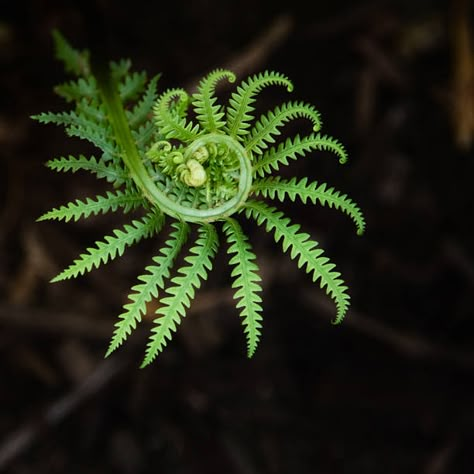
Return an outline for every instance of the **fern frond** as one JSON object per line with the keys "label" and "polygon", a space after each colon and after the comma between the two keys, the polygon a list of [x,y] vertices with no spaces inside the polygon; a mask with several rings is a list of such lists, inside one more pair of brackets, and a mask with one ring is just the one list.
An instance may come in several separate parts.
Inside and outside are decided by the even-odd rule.
{"label": "fern frond", "polygon": [[50,281],[56,282],[76,277],[90,271],[94,268],[98,268],[102,263],[106,263],[110,260],[122,255],[126,247],[134,244],[141,240],[152,236],[159,232],[163,224],[164,220],[163,214],[159,211],[154,214],[148,215],[142,219],[132,221],[131,225],[127,224],[121,229],[114,230],[113,235],[106,236],[103,241],[96,242],[95,247],[88,248],[86,253],[83,254],[77,259],[66,269]]}
{"label": "fern frond", "polygon": [[151,363],[154,359],[163,349],[172,337],[172,332],[175,332],[181,320],[186,315],[186,309],[190,307],[190,302],[194,297],[195,291],[207,277],[208,272],[212,267],[212,261],[218,246],[217,230],[210,224],[203,224],[199,229],[199,236],[194,246],[190,250],[190,254],[185,258],[186,266],[181,267],[178,271],[179,275],[170,280],[175,285],[166,289],[167,296],[161,299],[161,305],[155,313],[159,316],[155,321],[155,326],[152,330],[152,334],[147,345],[146,354],[142,364],[142,368]]}
{"label": "fern frond", "polygon": [[265,225],[267,232],[273,231],[276,243],[280,241],[284,252],[290,251],[290,256],[293,260],[297,259],[298,268],[305,267],[305,271],[312,275],[313,283],[320,279],[320,286],[335,301],[337,312],[335,323],[340,323],[348,310],[350,298],[345,285],[338,272],[334,271],[335,265],[330,262],[328,258],[323,255],[323,250],[318,247],[318,243],[310,239],[310,236],[306,233],[299,232],[300,225],[291,223],[290,219],[280,212],[262,202],[248,201],[245,206],[245,213],[248,218],[254,218],[259,225]]}
{"label": "fern frond", "polygon": [[309,119],[313,124],[313,129],[316,133],[321,127],[320,115],[314,106],[300,102],[288,102],[261,116],[252,129],[249,136],[245,140],[245,147],[247,151],[251,151],[257,154],[261,154],[264,148],[268,148],[268,144],[276,142],[273,136],[281,134],[279,128],[289,121],[296,118],[301,117]]}
{"label": "fern frond", "polygon": [[299,182],[297,178],[293,178],[288,181],[277,177],[274,178],[270,177],[265,179],[257,180],[254,183],[252,189],[255,194],[274,199],[276,198],[283,203],[287,197],[294,202],[298,197],[305,204],[308,199],[315,205],[317,201],[322,205],[327,205],[331,208],[333,207],[340,210],[345,213],[352,219],[356,226],[358,235],[362,235],[365,229],[365,220],[361,210],[356,203],[351,200],[347,195],[342,194],[338,191],[324,183],[320,184],[313,182],[308,183],[308,178],[303,178]]}
{"label": "fern frond", "polygon": [[139,94],[143,92],[147,79],[146,73],[144,72],[135,72],[131,74],[125,76],[124,81],[118,84],[118,89],[120,97],[123,103],[135,99]]}
{"label": "fern frond", "polygon": [[122,208],[123,212],[127,213],[143,204],[144,198],[138,193],[123,192],[119,190],[115,192],[107,191],[106,196],[96,196],[95,199],[87,198],[85,202],[78,199],[74,202],[70,202],[67,204],[51,210],[39,217],[36,221],[53,220],[63,220],[68,223],[71,220],[76,221],[82,218],[86,218],[91,215],[104,214],[108,212],[115,212],[118,208]]}
{"label": "fern frond", "polygon": [[166,242],[164,247],[160,251],[161,255],[157,256],[153,258],[153,264],[145,268],[147,273],[138,278],[141,282],[133,287],[129,297],[131,302],[124,305],[124,312],[119,315],[119,320],[115,325],[114,333],[106,355],[108,356],[122,344],[141,320],[142,316],[146,311],[146,305],[153,298],[158,298],[159,290],[163,290],[165,280],[169,278],[172,266],[187,239],[189,232],[189,225],[184,222],[174,222],[171,226],[175,229],[170,235],[170,239]]}
{"label": "fern frond", "polygon": [[230,98],[228,108],[227,106],[226,130],[232,137],[239,138],[249,132],[250,122],[254,118],[252,112],[255,110],[252,104],[256,101],[255,96],[265,87],[271,85],[276,85],[285,86],[290,93],[293,89],[293,84],[287,77],[280,73],[264,71],[266,72],[251,76],[237,87],[237,91],[233,92]]}
{"label": "fern frond", "polygon": [[186,117],[179,113],[173,110],[172,102],[177,99],[178,104],[174,106],[179,110],[189,103],[189,97],[186,91],[182,89],[170,89],[162,94],[158,99],[154,107],[154,115],[156,124],[160,133],[167,138],[172,138],[184,141],[190,141],[196,138],[199,126],[186,121]]}
{"label": "fern frond", "polygon": [[74,173],[79,170],[89,171],[96,174],[98,178],[103,178],[112,183],[120,183],[124,181],[128,178],[128,174],[122,167],[108,162],[104,163],[102,160],[98,160],[93,156],[89,158],[82,155],[75,157],[71,155],[68,157],[63,157],[50,160],[45,165],[52,170],[59,172],[72,172]]}
{"label": "fern frond", "polygon": [[148,121],[143,124],[144,125],[139,126],[137,130],[132,130],[132,135],[135,141],[137,148],[144,153],[151,147],[154,142],[155,135],[156,131],[154,126],[152,122]]}
{"label": "fern frond", "polygon": [[193,95],[192,102],[194,109],[196,113],[197,119],[202,127],[209,132],[214,132],[222,128],[225,124],[223,118],[225,114],[222,110],[222,106],[216,104],[217,98],[215,94],[216,83],[226,78],[231,83],[235,82],[236,76],[230,71],[222,69],[217,69],[208,74],[205,78],[200,81],[198,88],[198,92]]}
{"label": "fern frond", "polygon": [[115,138],[109,126],[105,127],[97,127],[94,125],[90,127],[81,125],[76,126],[72,125],[65,130],[69,136],[74,136],[87,141],[91,143],[108,155],[112,157],[116,157],[120,156],[120,151],[115,141]]}
{"label": "fern frond", "polygon": [[99,94],[96,79],[92,76],[85,77],[82,77],[77,80],[61,84],[54,88],[55,92],[69,102],[75,101],[79,101],[85,98],[97,101]]}
{"label": "fern frond", "polygon": [[81,129],[86,129],[88,133],[93,133],[97,135],[100,135],[105,133],[107,129],[107,124],[98,122],[96,120],[92,120],[85,114],[79,113],[79,114],[74,111],[67,111],[69,112],[54,113],[50,112],[34,115],[32,118],[44,124],[53,123],[56,125],[64,125],[69,135],[76,135],[74,131]]}
{"label": "fern frond", "polygon": [[80,114],[87,118],[94,123],[99,124],[107,124],[107,113],[104,105],[95,101],[91,101],[87,99],[83,99],[76,103],[76,113]]}
{"label": "fern frond", "polygon": [[126,111],[130,127],[132,130],[136,127],[140,125],[149,118],[149,116],[152,112],[154,103],[155,103],[157,96],[156,87],[157,89],[157,83],[161,75],[157,75],[151,79],[143,96],[141,100],[135,105],[131,111],[128,110]]}
{"label": "fern frond", "polygon": [[111,74],[115,82],[117,83],[119,82],[128,75],[132,65],[131,59],[121,59],[118,61],[110,61],[110,68]]}
{"label": "fern frond", "polygon": [[70,44],[59,31],[55,29],[52,33],[55,47],[56,58],[63,62],[66,71],[74,74],[78,76],[82,75],[85,76],[90,74],[89,55],[89,51],[79,51],[73,48]]}
{"label": "fern frond", "polygon": [[290,160],[296,160],[299,156],[303,156],[307,153],[314,150],[327,151],[334,153],[339,159],[340,164],[347,162],[347,154],[344,147],[335,139],[331,137],[318,133],[316,134],[311,134],[302,138],[298,135],[293,138],[288,138],[284,143],[280,143],[277,147],[273,147],[269,149],[259,158],[254,162],[253,167],[255,176],[263,177],[266,175],[278,170],[281,165],[288,165]]}
{"label": "fern frond", "polygon": [[224,222],[223,229],[226,235],[229,246],[228,253],[233,255],[229,261],[230,265],[234,266],[231,275],[234,279],[232,287],[236,289],[234,299],[238,300],[236,307],[241,308],[240,315],[243,319],[244,330],[247,340],[247,351],[248,357],[252,357],[255,351],[261,335],[262,308],[260,304],[263,300],[259,294],[262,290],[260,284],[261,278],[258,273],[258,267],[254,261],[256,257],[252,250],[247,238],[239,224],[235,219],[230,218]]}

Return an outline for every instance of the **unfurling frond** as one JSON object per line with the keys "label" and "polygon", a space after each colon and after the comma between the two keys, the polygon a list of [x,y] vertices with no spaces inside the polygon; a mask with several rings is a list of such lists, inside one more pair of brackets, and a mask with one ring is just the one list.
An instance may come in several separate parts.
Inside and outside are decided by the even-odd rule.
{"label": "unfurling frond", "polygon": [[301,117],[307,118],[312,122],[314,132],[318,131],[321,126],[320,114],[314,106],[300,102],[289,103],[278,106],[273,110],[261,116],[252,129],[249,135],[246,139],[245,146],[247,150],[259,155],[268,147],[268,145],[275,142],[274,136],[281,134],[279,128],[289,121],[296,118]]}
{"label": "unfurling frond", "polygon": [[330,262],[328,258],[324,256],[322,249],[318,248],[318,243],[310,239],[309,234],[299,232],[300,228],[299,224],[292,224],[289,218],[285,217],[283,213],[261,202],[249,201],[246,205],[245,213],[248,218],[254,218],[259,225],[264,225],[268,233],[273,231],[276,243],[280,242],[285,253],[289,250],[292,259],[297,259],[298,268],[304,267],[307,273],[312,274],[313,283],[320,279],[320,285],[335,302],[337,310],[336,323],[341,322],[345,315],[349,306],[349,295],[339,272],[334,271],[335,265]]}
{"label": "unfurling frond", "polygon": [[194,139],[197,134],[197,126],[193,126],[192,122],[187,122],[185,117],[173,110],[173,101],[177,101],[177,105],[174,106],[178,108],[187,107],[190,99],[186,91],[182,89],[171,89],[162,94],[158,99],[154,107],[154,113],[156,126],[165,137],[185,141]]}
{"label": "unfurling frond", "polygon": [[233,255],[228,263],[234,267],[231,274],[234,279],[232,287],[236,289],[234,299],[238,300],[236,307],[241,308],[240,315],[243,319],[244,330],[247,340],[247,351],[248,357],[253,357],[261,334],[262,309],[261,305],[262,299],[259,293],[262,291],[260,284],[261,279],[258,273],[258,267],[254,261],[256,257],[252,250],[247,238],[236,219],[229,218],[223,226],[229,245],[228,253]]}
{"label": "unfurling frond", "polygon": [[253,113],[254,109],[253,104],[256,100],[255,96],[265,87],[272,85],[276,85],[285,86],[290,93],[293,89],[293,84],[287,77],[279,73],[267,71],[250,77],[239,85],[236,92],[232,93],[227,110],[227,119],[226,132],[231,136],[237,138],[249,133],[250,121],[254,118]]}
{"label": "unfurling frond", "polygon": [[217,69],[208,74],[199,84],[197,93],[192,96],[192,102],[197,118],[202,128],[209,132],[214,132],[222,128],[225,124],[223,118],[225,114],[222,110],[222,106],[216,104],[217,100],[215,93],[216,84],[220,81],[226,78],[231,83],[235,82],[236,76],[230,71],[221,69]]}
{"label": "unfurling frond", "polygon": [[294,202],[298,197],[304,204],[309,200],[314,204],[317,202],[322,205],[326,205],[340,210],[347,214],[354,222],[357,227],[357,234],[362,235],[365,229],[365,220],[361,211],[357,204],[353,202],[350,198],[324,183],[320,184],[313,182],[308,183],[308,178],[302,178],[299,182],[297,178],[293,178],[288,181],[277,177],[271,177],[256,181],[253,186],[253,192],[257,195],[274,199],[276,198],[282,202],[288,198]]}
{"label": "unfurling frond", "polygon": [[105,237],[103,241],[96,242],[95,247],[88,248],[86,253],[83,254],[77,259],[66,269],[50,281],[54,282],[61,281],[67,279],[76,277],[90,271],[94,268],[98,268],[101,264],[105,264],[110,260],[122,255],[126,247],[134,244],[159,232],[164,222],[163,213],[157,212],[141,219],[132,221],[131,225],[127,224],[124,228],[115,230],[112,235]]}
{"label": "unfurling frond", "polygon": [[171,280],[172,285],[166,289],[167,296],[161,299],[161,305],[156,312],[158,316],[149,341],[142,367],[149,365],[163,349],[171,338],[181,320],[185,315],[195,294],[195,290],[201,286],[202,281],[206,280],[208,273],[212,267],[212,262],[218,246],[218,240],[215,227],[210,224],[204,224],[199,229],[199,236],[189,255],[185,259],[186,265],[177,270],[179,274]]}
{"label": "unfurling frond", "polygon": [[132,292],[129,296],[130,302],[124,306],[124,312],[119,315],[119,320],[115,325],[115,330],[108,350],[106,356],[109,355],[121,345],[140,321],[142,316],[145,312],[147,303],[153,298],[158,298],[160,290],[164,288],[165,282],[170,276],[170,271],[185,242],[186,242],[189,232],[189,226],[183,222],[175,222],[173,225],[174,230],[171,234],[169,239],[160,251],[160,255],[153,258],[153,264],[145,268],[147,273],[139,277],[140,283],[132,287]]}
{"label": "unfurling frond", "polygon": [[[268,86],[280,86],[291,92],[294,85],[284,74],[268,71],[247,77],[231,91],[227,100],[216,92],[221,82],[233,84],[237,76],[227,69],[217,69],[204,76],[193,95],[180,88],[157,91],[158,75],[148,81],[146,72],[133,72],[131,61],[123,59],[109,64],[109,71],[102,70],[98,61],[89,61],[89,51],[77,51],[57,32],[53,32],[57,55],[74,78],[54,88],[68,103],[68,110],[36,114],[33,118],[41,123],[61,125],[68,135],[86,140],[99,150],[92,156],[64,156],[50,160],[47,165],[51,170],[63,172],[87,171],[106,180],[110,188],[96,196],[77,199],[46,212],[38,220],[72,221],[118,211],[126,213],[140,209],[142,217],[114,231],[81,254],[72,264],[51,281],[58,281],[76,277],[122,255],[127,247],[159,233],[168,219],[169,236],[131,290],[117,321],[106,356],[121,346],[145,315],[152,299],[157,299],[156,314],[142,365],[147,366],[163,350],[186,314],[196,291],[207,278],[218,248],[217,222],[226,241],[236,308],[239,312],[246,340],[248,357],[253,356],[261,337],[263,315],[261,282],[254,252],[238,220],[246,216],[263,226],[292,258],[312,276],[335,302],[337,307],[336,323],[342,320],[349,306],[349,297],[340,275],[315,241],[279,211],[262,201],[269,199],[318,203],[339,209],[351,217],[361,234],[366,224],[359,207],[348,197],[323,183],[311,182],[307,178],[286,180],[272,175],[281,167],[313,151],[328,151],[336,155],[341,163],[347,160],[346,150],[336,139],[319,133],[321,122],[319,113],[314,106],[298,101],[286,102],[255,118],[257,95]],[[285,126],[294,119],[309,119],[312,129],[306,136],[278,139]],[[196,236],[196,240],[188,244],[189,234]]]}
{"label": "unfurling frond", "polygon": [[269,149],[259,157],[255,161],[253,165],[254,175],[262,177],[278,170],[281,165],[288,165],[290,160],[296,160],[299,156],[303,156],[307,153],[314,150],[327,151],[334,153],[339,159],[340,164],[347,162],[347,154],[343,146],[335,139],[318,133],[319,134],[311,134],[302,138],[298,135],[293,139],[287,138],[285,142]]}

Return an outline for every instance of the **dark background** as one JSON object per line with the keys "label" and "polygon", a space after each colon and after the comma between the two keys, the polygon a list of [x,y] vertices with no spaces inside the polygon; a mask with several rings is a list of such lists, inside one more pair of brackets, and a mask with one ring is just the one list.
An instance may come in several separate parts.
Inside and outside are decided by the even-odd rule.
{"label": "dark background", "polygon": [[[474,88],[463,96],[456,84],[456,71],[465,59],[455,38],[461,24],[455,18],[456,1],[255,1],[221,2],[206,0],[187,2],[71,2],[37,1],[12,3],[0,16],[0,473],[234,473],[239,474],[472,473],[472,447],[474,440],[474,369],[473,328],[474,243],[472,237],[474,155],[469,143],[474,127],[460,138],[464,115],[474,108]],[[67,138],[60,129],[31,122],[29,115],[64,107],[51,88],[65,79],[61,65],[54,60],[50,29],[59,28],[77,48],[90,47],[115,59],[130,57],[137,69],[163,73],[160,87],[193,86],[198,78],[215,67],[232,66],[241,76],[270,68],[288,74],[296,85],[291,98],[314,103],[322,114],[325,132],[340,139],[349,150],[350,162],[341,167],[332,156],[318,153],[291,165],[289,173],[330,183],[357,201],[366,214],[367,233],[357,238],[349,218],[331,209],[296,204],[282,207],[324,247],[349,286],[353,305],[342,326],[332,326],[333,304],[287,256],[281,254],[263,229],[247,226],[264,277],[264,335],[254,358],[247,361],[239,319],[233,305],[224,250],[172,343],[150,368],[139,370],[151,317],[111,359],[102,360],[116,318],[132,285],[160,244],[149,241],[128,250],[124,257],[80,279],[52,285],[47,282],[88,246],[124,221],[121,215],[88,219],[77,224],[35,223],[36,218],[54,205],[103,192],[103,183],[81,174],[61,175],[48,171],[42,164],[52,157],[91,151],[86,144]],[[281,102],[280,89],[261,94],[263,109]]]}

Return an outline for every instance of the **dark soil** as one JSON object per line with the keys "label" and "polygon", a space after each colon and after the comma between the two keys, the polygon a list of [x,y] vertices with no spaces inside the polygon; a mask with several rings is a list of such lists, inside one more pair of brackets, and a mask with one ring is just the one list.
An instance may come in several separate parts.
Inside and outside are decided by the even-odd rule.
{"label": "dark soil", "polygon": [[[472,473],[472,444],[474,440],[474,241],[472,233],[474,149],[458,145],[452,115],[454,57],[450,2],[422,1],[260,1],[126,2],[67,2],[30,0],[11,4],[0,19],[0,401],[0,472],[19,474],[82,473],[391,474]],[[291,166],[290,173],[328,182],[354,198],[365,212],[368,232],[359,238],[347,218],[336,210],[295,204],[283,208],[324,247],[350,287],[353,308],[342,325],[333,327],[334,308],[331,302],[291,260],[278,252],[268,233],[249,224],[248,229],[265,281],[264,334],[254,359],[247,360],[239,319],[231,301],[225,251],[220,253],[210,279],[199,292],[193,309],[164,353],[147,370],[138,369],[152,317],[110,360],[102,361],[115,320],[136,278],[160,245],[151,241],[130,249],[123,258],[80,279],[52,285],[48,281],[87,246],[125,221],[123,216],[95,218],[79,223],[35,223],[36,218],[54,205],[103,192],[103,184],[80,174],[60,175],[46,170],[43,162],[62,155],[93,152],[86,144],[70,139],[59,128],[42,126],[28,119],[32,114],[64,107],[51,88],[65,79],[62,68],[54,59],[50,31],[58,27],[76,47],[89,47],[113,58],[130,57],[137,69],[163,73],[161,87],[189,85],[210,70],[246,58],[243,74],[271,68],[285,73],[295,81],[294,98],[314,103],[322,113],[327,133],[340,139],[350,152],[350,163],[340,167],[332,155],[316,154]],[[279,21],[285,30],[258,56],[244,55],[248,49],[258,52]],[[262,94],[263,107],[277,103],[279,91]]]}

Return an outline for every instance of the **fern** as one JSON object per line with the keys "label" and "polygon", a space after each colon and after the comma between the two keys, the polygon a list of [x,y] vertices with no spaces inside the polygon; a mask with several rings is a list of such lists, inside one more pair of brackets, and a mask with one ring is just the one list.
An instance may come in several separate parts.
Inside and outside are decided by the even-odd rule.
{"label": "fern", "polygon": [[139,277],[141,283],[132,287],[132,292],[128,298],[132,301],[124,306],[125,312],[119,315],[119,320],[116,324],[116,328],[106,356],[118,348],[141,320],[142,315],[146,312],[146,304],[153,298],[157,298],[159,290],[164,288],[165,280],[169,278],[172,265],[179,254],[183,245],[186,241],[189,231],[189,227],[185,222],[173,223],[175,230],[171,235],[171,238],[166,242],[166,246],[161,249],[161,255],[153,258],[153,265],[146,267],[148,273]]}
{"label": "fern", "polygon": [[249,131],[250,126],[249,122],[253,119],[252,113],[254,109],[252,105],[256,100],[255,96],[265,87],[274,84],[286,87],[289,92],[293,90],[293,85],[287,77],[279,73],[271,72],[266,72],[255,75],[243,82],[231,96],[227,110],[227,123],[226,130],[231,136],[236,137],[247,134]]}
{"label": "fern", "polygon": [[125,76],[124,81],[118,84],[118,88],[120,99],[125,102],[135,99],[143,90],[147,80],[145,72],[138,73],[136,72]]}
{"label": "fern", "polygon": [[279,128],[287,122],[298,117],[304,117],[312,121],[314,131],[318,131],[321,125],[320,116],[319,112],[311,105],[296,102],[291,104],[291,102],[275,108],[275,110],[263,115],[255,124],[246,143],[246,149],[251,150],[256,154],[260,155],[265,148],[267,148],[269,143],[275,143],[274,136],[280,134]]}
{"label": "fern", "polygon": [[191,302],[194,297],[195,291],[207,277],[208,272],[212,267],[212,261],[218,246],[217,232],[212,224],[205,224],[199,228],[200,235],[194,246],[185,260],[188,265],[182,267],[177,271],[181,274],[171,280],[174,285],[167,289],[168,296],[161,299],[161,305],[156,312],[159,317],[155,321],[155,326],[152,330],[152,334],[148,343],[145,357],[141,367],[150,364],[171,338],[171,332],[175,331]]}
{"label": "fern", "polygon": [[91,101],[95,101],[98,100],[98,92],[96,80],[93,76],[85,78],[82,77],[75,81],[72,81],[56,86],[55,92],[69,102],[78,101],[85,98]]}
{"label": "fern", "polygon": [[67,222],[71,220],[77,221],[82,218],[86,218],[91,215],[104,214],[110,212],[115,212],[118,208],[122,208],[123,212],[127,213],[134,209],[138,208],[142,203],[142,198],[140,194],[125,193],[121,191],[112,192],[108,191],[105,196],[96,196],[95,200],[87,197],[85,202],[78,199],[75,201],[51,210],[40,217],[37,221],[50,220],[63,220]]}
{"label": "fern", "polygon": [[127,114],[130,126],[132,129],[138,126],[147,121],[152,110],[157,97],[156,90],[158,80],[160,76],[156,75],[155,77],[151,79],[142,98],[135,106],[131,112],[127,110]]}
{"label": "fern", "polygon": [[314,150],[329,151],[339,157],[339,163],[344,164],[347,160],[347,154],[343,146],[336,140],[332,138],[318,133],[301,138],[297,135],[294,139],[288,138],[284,143],[280,143],[276,148],[271,148],[256,159],[253,167],[255,175],[262,177],[273,172],[279,170],[280,165],[289,165],[289,159],[296,160],[299,156],[303,156],[310,151]]}
{"label": "fern", "polygon": [[113,232],[113,235],[105,237],[104,241],[96,242],[96,247],[87,248],[87,253],[83,254],[77,259],[65,270],[50,281],[55,282],[71,278],[76,277],[92,270],[93,267],[98,268],[101,264],[105,263],[123,254],[126,247],[138,242],[144,238],[148,238],[157,233],[158,233],[163,224],[163,217],[161,213],[157,212],[140,220],[133,221],[131,225],[125,225],[123,230],[118,229]]}
{"label": "fern", "polygon": [[283,213],[261,202],[248,201],[245,209],[247,217],[255,219],[259,225],[265,224],[267,232],[273,231],[276,243],[280,241],[285,254],[289,249],[292,260],[298,258],[298,268],[305,267],[307,273],[312,273],[313,282],[320,280],[320,286],[334,299],[337,309],[336,323],[341,322],[345,315],[349,306],[349,297],[346,287],[340,278],[340,273],[333,271],[335,265],[331,263],[328,258],[323,256],[323,250],[318,248],[318,243],[310,239],[308,234],[299,232],[300,226],[296,224],[291,224],[290,219],[284,216]]}
{"label": "fern", "polygon": [[89,171],[96,174],[98,178],[103,178],[112,183],[123,183],[128,177],[127,173],[120,165],[108,163],[103,160],[98,160],[94,157],[87,158],[82,155],[76,158],[76,157],[70,155],[69,157],[63,157],[51,160],[45,164],[52,170],[60,172],[75,172],[81,170]]}
{"label": "fern", "polygon": [[223,228],[230,246],[228,252],[233,255],[229,262],[234,268],[231,275],[234,279],[232,287],[237,289],[234,298],[238,300],[236,307],[241,309],[241,315],[247,338],[247,349],[248,357],[252,357],[255,351],[261,335],[262,308],[260,304],[263,301],[259,295],[262,289],[259,283],[262,280],[258,274],[258,268],[254,261],[256,258],[246,237],[236,219],[229,218],[224,224]]}
{"label": "fern", "polygon": [[[100,151],[94,156],[69,156],[52,159],[46,164],[50,169],[60,172],[88,171],[105,180],[113,188],[93,198],[77,199],[46,212],[38,220],[73,221],[120,210],[127,213],[141,209],[141,216],[113,232],[82,253],[71,265],[54,278],[55,282],[79,276],[121,256],[126,248],[145,238],[155,236],[171,225],[169,237],[130,291],[129,298],[116,322],[107,356],[122,345],[141,321],[151,300],[158,299],[159,303],[141,367],[152,362],[172,338],[192,302],[196,291],[208,277],[219,245],[219,233],[226,241],[236,308],[240,314],[249,357],[253,356],[261,338],[263,316],[261,280],[252,247],[240,224],[240,217],[252,220],[274,234],[274,240],[335,301],[336,323],[342,320],[349,306],[348,290],[340,275],[316,242],[279,210],[266,204],[265,199],[327,205],[345,213],[355,222],[359,235],[365,230],[365,220],[359,208],[350,198],[324,183],[312,182],[305,177],[286,180],[274,174],[283,166],[312,152],[327,151],[337,155],[341,164],[347,161],[347,153],[338,140],[320,133],[321,119],[315,107],[300,101],[287,102],[263,114],[255,120],[255,103],[260,92],[270,85],[284,86],[290,93],[294,86],[284,74],[268,71],[251,76],[238,85],[226,104],[219,100],[215,90],[220,81],[236,82],[235,73],[224,69],[215,69],[203,78],[192,97],[184,89],[174,88],[159,93],[157,89],[159,74],[148,80],[145,72],[133,72],[130,60],[111,62],[109,74],[97,74],[91,70],[88,51],[76,51],[59,32],[55,32],[56,55],[75,78],[54,89],[71,105],[70,110],[37,114],[33,118],[42,123],[63,126],[67,134],[89,141]],[[307,135],[280,139],[281,130],[289,122],[299,118],[311,120],[313,131]],[[189,245],[187,241],[190,232],[197,239]],[[176,264],[185,250],[184,263]]]}
{"label": "fern", "polygon": [[225,115],[221,106],[216,104],[217,98],[215,94],[216,83],[225,78],[231,83],[235,82],[236,76],[229,71],[221,69],[217,69],[206,76],[199,84],[197,93],[193,95],[193,99],[192,103],[201,126],[211,132],[214,132],[224,127],[225,123],[222,119]]}
{"label": "fern", "polygon": [[56,58],[63,62],[66,72],[72,73],[78,76],[90,74],[89,59],[89,51],[84,51],[80,52],[72,47],[64,38],[59,31],[53,30],[52,34],[56,45]]}
{"label": "fern", "polygon": [[273,178],[271,177],[260,180],[253,185],[253,190],[256,195],[260,195],[274,199],[276,198],[283,202],[288,198],[294,202],[298,197],[304,204],[309,200],[314,204],[317,202],[322,205],[327,205],[345,212],[354,222],[357,228],[358,235],[363,235],[365,228],[365,220],[359,207],[351,199],[332,188],[328,188],[326,183],[319,184],[315,182],[308,183],[308,178],[303,178],[298,181],[296,177],[288,181],[277,177]]}

